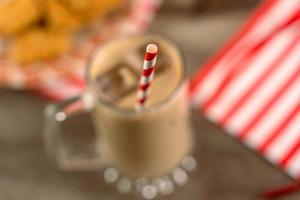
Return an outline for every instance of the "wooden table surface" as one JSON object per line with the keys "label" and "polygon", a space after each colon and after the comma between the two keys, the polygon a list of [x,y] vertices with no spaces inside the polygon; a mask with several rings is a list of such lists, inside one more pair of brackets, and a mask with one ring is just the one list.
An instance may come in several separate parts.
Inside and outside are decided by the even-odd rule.
{"label": "wooden table surface", "polygon": [[[17,200],[21,199],[40,200],[95,200],[140,199],[133,194],[119,195],[114,187],[103,182],[102,172],[62,172],[50,163],[45,154],[42,141],[43,115],[43,109],[47,102],[28,93],[11,91],[2,89],[0,93],[0,200]],[[219,128],[205,119],[194,111],[192,115],[192,121],[195,131],[195,154],[198,164],[198,168],[192,175],[188,184],[177,188],[175,193],[169,196],[160,197],[159,199],[216,200],[247,200],[260,199],[258,195],[261,191],[292,182],[293,181],[238,142],[228,136]],[[152,31],[165,34],[177,41],[184,51],[191,75],[197,70],[199,65],[213,53],[237,28],[250,11],[248,10],[236,10],[238,11],[219,12],[215,14],[189,14],[177,12],[160,12],[153,25]],[[83,116],[84,120],[78,120],[70,125],[74,129],[84,132],[85,127],[89,124],[88,117]],[[280,199],[295,200],[300,198],[300,194],[294,194]]]}

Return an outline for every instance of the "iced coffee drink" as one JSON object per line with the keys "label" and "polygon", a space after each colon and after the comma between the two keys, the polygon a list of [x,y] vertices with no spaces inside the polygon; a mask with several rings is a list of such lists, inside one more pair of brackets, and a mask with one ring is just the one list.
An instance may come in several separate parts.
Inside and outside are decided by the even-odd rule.
{"label": "iced coffee drink", "polygon": [[[181,55],[173,44],[157,36],[142,36],[117,40],[97,50],[89,66],[88,72],[90,91],[95,99],[95,108],[93,111],[93,116],[94,122],[97,132],[101,153],[106,162],[114,166],[122,173],[132,178],[139,177],[153,178],[163,176],[171,172],[191,150],[191,138],[189,122],[187,95],[186,70]],[[148,43],[155,43],[159,49],[156,66],[156,70],[154,79],[152,83],[150,93],[145,106],[142,111],[135,110],[136,97],[143,60],[145,48]]]}

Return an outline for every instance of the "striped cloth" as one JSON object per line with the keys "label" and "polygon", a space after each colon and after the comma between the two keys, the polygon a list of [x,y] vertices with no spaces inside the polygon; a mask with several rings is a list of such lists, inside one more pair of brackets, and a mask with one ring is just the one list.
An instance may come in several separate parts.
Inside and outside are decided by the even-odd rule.
{"label": "striped cloth", "polygon": [[237,138],[264,157],[270,162],[280,167],[290,176],[296,179],[300,179],[300,0],[266,0],[249,18],[239,33],[207,63],[192,80],[191,87],[192,104],[203,112],[205,116],[222,127],[232,136]]}

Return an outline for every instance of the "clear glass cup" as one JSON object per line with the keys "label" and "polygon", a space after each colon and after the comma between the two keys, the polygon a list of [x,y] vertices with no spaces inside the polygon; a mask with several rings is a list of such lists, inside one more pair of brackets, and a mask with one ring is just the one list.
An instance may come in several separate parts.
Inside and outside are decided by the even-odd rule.
{"label": "clear glass cup", "polygon": [[[64,170],[98,170],[106,167],[104,174],[108,182],[116,181],[120,173],[131,180],[140,181],[142,185],[143,180],[154,180],[158,183],[158,178],[162,178],[160,184],[171,182],[165,177],[173,174],[172,181],[184,176],[184,169],[193,168],[195,161],[190,157],[185,157],[192,151],[192,143],[187,94],[187,71],[181,53],[176,45],[160,36],[152,35],[144,35],[117,39],[103,45],[96,49],[89,60],[86,72],[87,91],[82,95],[58,104],[51,104],[46,107],[46,121],[44,135],[46,148],[48,153],[59,167]],[[162,87],[157,99],[164,94],[164,84],[176,84],[169,95],[160,101],[151,103],[140,112],[128,107],[123,107],[109,101],[98,87],[97,79],[101,74],[105,79],[107,68],[114,62],[132,46],[144,46],[151,42],[156,43],[159,47],[159,55],[163,53],[171,60],[171,64],[176,68],[177,82],[172,83],[172,77],[160,79]],[[66,147],[60,126],[62,122],[81,112],[91,112],[96,132],[96,137],[93,141],[95,147],[89,155],[77,155],[70,151]],[[144,189],[150,197],[154,190],[149,185]],[[122,192],[121,181],[126,190],[126,182],[121,178],[118,183]],[[181,169],[182,163],[186,166]]]}

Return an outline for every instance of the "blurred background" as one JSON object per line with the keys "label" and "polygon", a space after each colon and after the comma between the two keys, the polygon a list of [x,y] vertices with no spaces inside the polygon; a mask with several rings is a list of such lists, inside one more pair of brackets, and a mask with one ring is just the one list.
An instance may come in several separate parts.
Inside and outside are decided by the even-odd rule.
{"label": "blurred background", "polygon": [[[45,154],[42,141],[43,121],[43,109],[50,100],[39,97],[29,92],[15,91],[3,88],[0,92],[0,199],[14,200],[18,199],[45,200],[66,200],[99,199],[103,200],[126,199],[139,199],[135,194],[120,195],[113,186],[108,185],[103,181],[102,172],[63,172],[58,170],[48,159]],[[267,189],[290,183],[293,181],[276,168],[270,165],[243,145],[224,134],[223,130],[208,121],[194,111],[192,115],[192,122],[195,129],[195,140],[196,146],[194,155],[198,163],[198,168],[190,178],[189,183],[182,187],[178,187],[174,193],[169,196],[160,197],[157,199],[185,199],[194,200],[198,199],[221,200],[247,200],[260,199],[259,194]],[[150,32],[161,33],[175,40],[183,50],[191,75],[197,71],[203,62],[209,58],[238,28],[252,10],[261,2],[257,0],[230,0],[226,1],[218,0],[165,0],[150,27]],[[79,134],[83,132],[92,132],[89,115],[81,115],[70,124],[66,123],[65,128],[70,132]],[[280,199],[295,200],[300,198],[296,193]]]}

